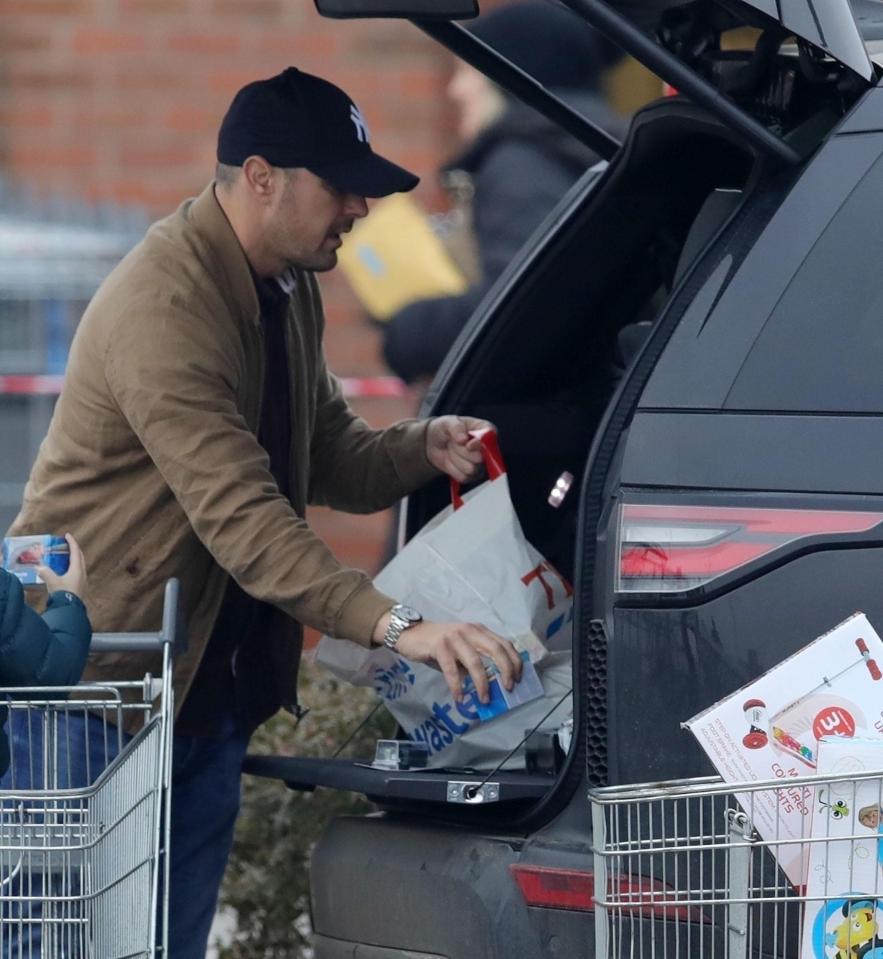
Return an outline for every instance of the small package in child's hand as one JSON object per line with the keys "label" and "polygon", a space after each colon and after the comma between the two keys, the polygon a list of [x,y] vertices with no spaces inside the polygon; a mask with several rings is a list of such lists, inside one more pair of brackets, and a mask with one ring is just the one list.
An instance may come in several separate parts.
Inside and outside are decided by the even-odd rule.
{"label": "small package in child's hand", "polygon": [[70,557],[68,544],[63,537],[46,534],[3,538],[2,560],[4,569],[16,576],[24,585],[41,585],[42,581],[37,573],[37,566],[44,565],[61,576],[68,571]]}
{"label": "small package in child's hand", "polygon": [[818,774],[826,776],[852,775],[859,777],[878,771],[879,777],[838,780],[817,786],[813,804],[801,954],[801,959],[829,959],[836,956],[871,958],[883,954],[883,784],[883,740],[823,736],[818,745]]}

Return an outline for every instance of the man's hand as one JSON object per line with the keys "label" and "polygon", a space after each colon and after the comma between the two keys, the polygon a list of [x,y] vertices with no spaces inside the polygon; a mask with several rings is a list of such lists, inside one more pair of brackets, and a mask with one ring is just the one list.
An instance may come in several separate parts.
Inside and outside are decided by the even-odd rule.
{"label": "man's hand", "polygon": [[[396,651],[406,659],[426,664],[441,670],[453,697],[458,702],[462,700],[462,684],[467,674],[471,677],[481,702],[489,702],[488,679],[482,656],[491,659],[499,669],[502,683],[508,691],[521,678],[522,660],[513,645],[482,625],[474,624],[443,624],[424,621],[403,631],[396,646]],[[373,639],[376,645],[381,645],[390,619],[387,613],[377,624]]]}
{"label": "man's hand", "polygon": [[87,584],[87,576],[85,562],[82,551],[73,536],[69,533],[64,535],[69,547],[70,558],[68,571],[64,574],[60,575],[43,565],[37,567],[37,573],[46,585],[49,592],[67,591],[82,599],[84,596]]}
{"label": "man's hand", "polygon": [[426,435],[426,455],[432,465],[455,480],[462,483],[473,480],[479,475],[482,465],[482,453],[479,439],[468,436],[469,432],[475,430],[494,429],[493,425],[485,420],[469,417],[446,415],[431,420]]}

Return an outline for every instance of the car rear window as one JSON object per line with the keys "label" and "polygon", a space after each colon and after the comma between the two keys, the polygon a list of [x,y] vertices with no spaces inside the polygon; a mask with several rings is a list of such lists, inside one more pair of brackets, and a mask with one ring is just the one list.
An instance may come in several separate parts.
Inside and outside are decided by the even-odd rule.
{"label": "car rear window", "polygon": [[760,333],[724,404],[730,409],[820,412],[883,413],[883,159],[879,159],[865,174],[810,251]]}

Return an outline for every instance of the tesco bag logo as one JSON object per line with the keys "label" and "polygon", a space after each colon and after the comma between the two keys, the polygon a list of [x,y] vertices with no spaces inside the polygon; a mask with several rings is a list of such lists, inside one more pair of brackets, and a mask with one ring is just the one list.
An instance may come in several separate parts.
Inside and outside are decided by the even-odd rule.
{"label": "tesco bag logo", "polygon": [[[533,582],[539,582],[544,592],[548,610],[552,611],[562,600],[570,599],[573,594],[573,588],[566,578],[546,560],[542,560],[538,565],[520,578],[525,587],[529,587]],[[544,638],[547,642],[568,623],[572,621],[573,615],[572,603],[567,609],[549,623],[545,629]],[[556,587],[560,583],[559,596],[556,598]],[[560,588],[563,588],[563,596],[560,596]]]}
{"label": "tesco bag logo", "polygon": [[399,658],[389,667],[376,669],[374,675],[374,687],[377,694],[386,700],[391,701],[399,699],[406,694],[415,683],[415,674],[406,660]]}

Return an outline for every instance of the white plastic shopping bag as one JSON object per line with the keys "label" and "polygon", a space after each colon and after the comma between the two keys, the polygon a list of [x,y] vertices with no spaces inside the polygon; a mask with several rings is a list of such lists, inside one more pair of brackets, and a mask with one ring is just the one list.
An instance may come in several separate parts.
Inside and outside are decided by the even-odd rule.
{"label": "white plastic shopping bag", "polygon": [[[338,676],[355,684],[374,687],[407,735],[429,745],[431,766],[493,768],[535,727],[554,730],[570,716],[572,608],[572,587],[525,539],[511,501],[506,473],[493,430],[480,434],[489,480],[461,498],[457,484],[452,483],[453,502],[418,533],[374,580],[379,590],[419,610],[426,619],[443,622],[476,622],[511,640],[536,668],[543,694],[490,719],[481,719],[476,701],[455,702],[440,671],[407,660],[387,648],[368,650],[351,642],[323,637],[316,651],[316,660]],[[506,765],[519,765],[524,760],[517,752]]]}

